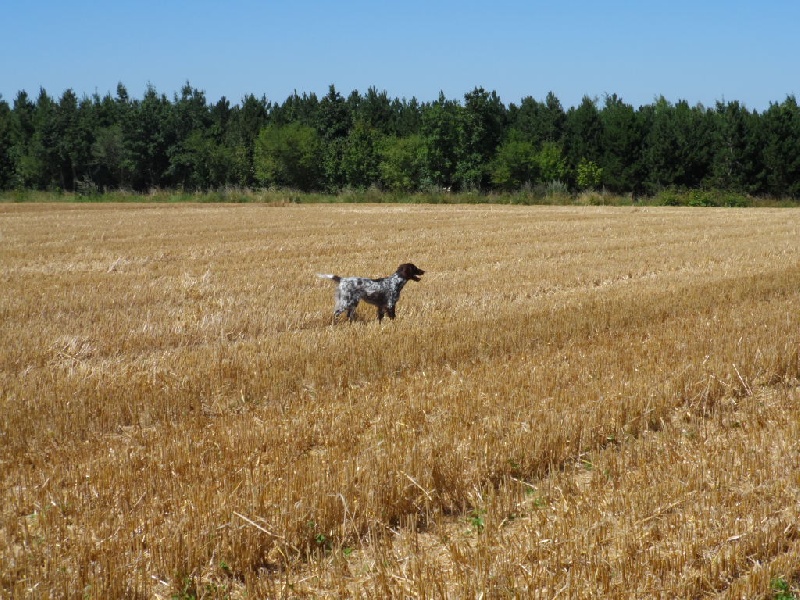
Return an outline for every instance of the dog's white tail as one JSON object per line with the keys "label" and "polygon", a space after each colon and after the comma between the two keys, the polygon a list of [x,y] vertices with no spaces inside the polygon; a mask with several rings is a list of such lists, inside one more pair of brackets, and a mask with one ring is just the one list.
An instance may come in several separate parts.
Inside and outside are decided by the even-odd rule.
{"label": "dog's white tail", "polygon": [[337,282],[341,279],[339,276],[332,274],[322,274],[318,273],[317,276],[320,278],[325,278],[330,279],[336,282]]}

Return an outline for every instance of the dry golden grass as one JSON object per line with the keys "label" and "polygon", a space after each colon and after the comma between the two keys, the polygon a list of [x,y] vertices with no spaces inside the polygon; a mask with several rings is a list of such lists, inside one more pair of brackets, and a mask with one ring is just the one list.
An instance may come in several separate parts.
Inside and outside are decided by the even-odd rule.
{"label": "dry golden grass", "polygon": [[[308,206],[0,205],[0,596],[42,598],[250,598],[267,597],[584,598],[769,597],[772,578],[795,582],[800,574],[800,211],[468,206]],[[406,285],[395,322],[376,323],[373,307],[360,306],[361,323],[331,326],[333,285],[314,276],[316,272],[383,277],[408,260],[428,271],[422,282]]]}

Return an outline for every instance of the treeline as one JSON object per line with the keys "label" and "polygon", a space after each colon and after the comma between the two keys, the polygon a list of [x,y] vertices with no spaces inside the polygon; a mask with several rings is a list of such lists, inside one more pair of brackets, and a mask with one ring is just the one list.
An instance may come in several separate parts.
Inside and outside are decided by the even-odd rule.
{"label": "treeline", "polygon": [[249,95],[233,106],[226,98],[210,104],[202,91],[187,84],[171,99],[149,86],[141,99],[131,98],[123,84],[117,86],[116,94],[78,98],[71,89],[55,100],[42,89],[34,100],[22,90],[11,105],[0,97],[0,189],[64,190],[90,193],[119,189],[145,192],[152,189],[212,190],[227,187],[278,187],[325,192],[376,187],[396,193],[448,189],[456,191],[508,191],[559,188],[565,190],[602,189],[618,194],[652,194],[665,189],[714,189],[746,194],[800,199],[800,109],[793,95],[759,113],[737,102],[718,102],[713,108],[662,99],[636,109],[614,94],[598,100],[585,97],[579,106],[565,109],[552,92],[543,101],[528,97],[506,106],[496,94],[477,87],[460,101],[441,96],[432,102],[392,98],[373,88],[344,97],[332,85],[325,96],[295,93],[280,104]]}

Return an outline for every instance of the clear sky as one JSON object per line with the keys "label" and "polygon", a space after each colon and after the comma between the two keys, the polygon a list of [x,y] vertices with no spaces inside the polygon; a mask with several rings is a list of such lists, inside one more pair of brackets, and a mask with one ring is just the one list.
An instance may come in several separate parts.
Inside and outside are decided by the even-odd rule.
{"label": "clear sky", "polygon": [[363,93],[372,85],[392,97],[434,101],[442,90],[448,99],[460,99],[477,86],[496,91],[506,106],[530,95],[540,101],[552,90],[566,108],[579,104],[584,95],[601,98],[613,92],[635,107],[651,103],[659,96],[712,106],[719,100],[743,102],[748,108],[762,110],[792,94],[800,96],[800,0],[545,0],[408,0],[390,3],[377,0],[185,1],[7,0],[0,8],[3,25],[0,40],[0,95],[11,104],[20,89],[35,97],[42,87],[56,100],[70,87],[78,96],[116,92],[117,82],[123,82],[132,98],[142,98],[148,83],[171,99],[187,81],[214,102],[224,95],[235,105],[249,92],[281,103],[295,91],[324,95],[331,83],[346,97],[353,89]]}

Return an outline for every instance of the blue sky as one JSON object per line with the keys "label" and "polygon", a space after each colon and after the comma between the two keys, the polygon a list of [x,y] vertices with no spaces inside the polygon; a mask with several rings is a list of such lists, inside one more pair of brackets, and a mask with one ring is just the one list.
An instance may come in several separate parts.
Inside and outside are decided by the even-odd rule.
{"label": "blue sky", "polygon": [[345,96],[354,89],[364,93],[371,85],[393,97],[434,101],[441,91],[450,99],[461,99],[477,86],[496,91],[506,105],[528,96],[541,100],[552,90],[565,107],[577,105],[585,94],[597,98],[614,92],[635,107],[651,103],[659,96],[712,106],[717,100],[738,101],[760,111],[792,94],[800,95],[800,0],[741,0],[608,0],[490,1],[412,0],[389,2],[359,0],[317,1],[304,0],[262,1],[101,1],[9,0],[0,10],[4,24],[0,44],[0,95],[11,104],[20,89],[35,97],[42,87],[55,99],[69,88],[82,95],[115,93],[118,81],[126,86],[131,97],[142,98],[148,83],[171,98],[188,81],[214,103],[223,95],[236,105],[249,92],[282,103],[293,91],[325,94],[332,83]]}

